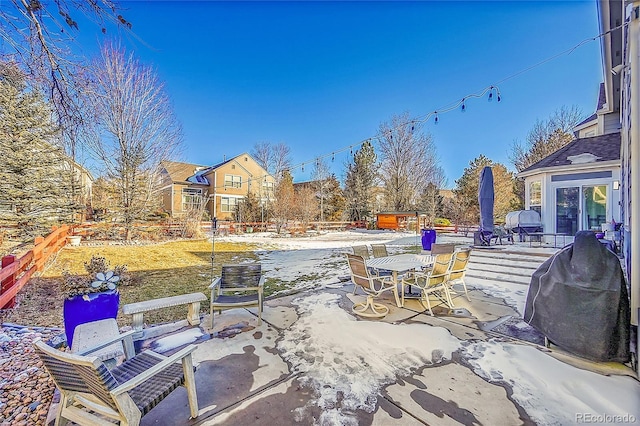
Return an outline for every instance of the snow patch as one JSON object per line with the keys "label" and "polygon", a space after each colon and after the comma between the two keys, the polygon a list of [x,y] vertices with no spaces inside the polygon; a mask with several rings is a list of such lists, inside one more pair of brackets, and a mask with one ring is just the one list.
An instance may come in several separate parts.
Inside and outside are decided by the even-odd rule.
{"label": "snow patch", "polygon": [[398,376],[411,374],[416,368],[450,359],[452,353],[460,347],[460,342],[444,328],[426,326],[422,324],[394,324],[358,320],[338,306],[340,296],[332,294],[319,294],[293,300],[293,304],[297,306],[300,317],[284,334],[284,339],[277,345],[284,359],[291,364],[292,372],[301,373],[301,383],[312,388],[316,397],[312,402],[323,410],[319,424],[357,424],[357,420],[349,413],[359,409],[372,413],[375,409],[378,391],[385,385],[394,382]]}

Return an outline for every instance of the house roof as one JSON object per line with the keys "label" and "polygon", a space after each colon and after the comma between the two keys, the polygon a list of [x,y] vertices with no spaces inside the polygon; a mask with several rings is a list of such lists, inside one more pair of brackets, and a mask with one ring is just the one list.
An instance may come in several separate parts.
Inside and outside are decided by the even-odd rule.
{"label": "house roof", "polygon": [[184,182],[193,183],[208,184],[208,180],[201,181],[190,179],[205,170],[207,166],[198,165],[189,163],[167,161],[163,161],[162,164],[169,175],[170,179],[174,182]]}
{"label": "house roof", "polygon": [[596,109],[594,113],[590,116],[576,125],[575,128],[577,128],[592,121],[597,119],[597,111],[601,110],[606,102],[606,98],[605,87],[604,83],[600,83],[598,99]]}
{"label": "house roof", "polygon": [[585,138],[576,139],[543,159],[523,170],[519,174],[550,167],[563,166],[573,164],[569,157],[579,156],[581,154],[591,154],[598,158],[594,162],[603,162],[607,161],[620,160],[620,151],[621,137],[620,133],[612,133],[608,134]]}

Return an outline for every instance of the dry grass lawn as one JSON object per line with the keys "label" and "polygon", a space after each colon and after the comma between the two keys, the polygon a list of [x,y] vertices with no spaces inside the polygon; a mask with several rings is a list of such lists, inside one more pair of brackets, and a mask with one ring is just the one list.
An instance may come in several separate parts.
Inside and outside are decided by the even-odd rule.
{"label": "dry grass lawn", "polygon": [[[32,279],[18,295],[16,308],[0,311],[0,320],[25,325],[56,327],[63,327],[62,309],[64,296],[60,292],[61,274],[65,270],[75,274],[85,274],[84,263],[95,254],[106,257],[111,267],[121,264],[126,264],[133,278],[131,285],[119,286],[121,305],[156,298],[201,291],[209,296],[207,288],[213,276],[218,276],[222,264],[238,262],[257,259],[253,252],[255,246],[247,244],[215,242],[214,268],[211,261],[212,242],[207,240],[187,240],[140,246],[117,245],[65,247],[45,270],[40,277]],[[186,305],[145,313],[145,323],[154,324],[186,318]],[[121,326],[130,325],[131,319],[119,313],[118,322]]]}

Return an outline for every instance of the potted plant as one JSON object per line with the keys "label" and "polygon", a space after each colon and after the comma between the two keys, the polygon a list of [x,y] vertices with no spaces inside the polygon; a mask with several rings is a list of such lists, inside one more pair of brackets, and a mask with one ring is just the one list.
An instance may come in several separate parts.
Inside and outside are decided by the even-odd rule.
{"label": "potted plant", "polygon": [[68,346],[71,347],[75,328],[80,324],[110,318],[116,318],[119,306],[119,295],[117,286],[130,280],[129,276],[126,272],[126,265],[119,265],[111,269],[106,258],[94,255],[90,260],[84,264],[87,275],[74,275],[67,272],[63,272],[63,284],[62,289],[65,296],[63,311],[63,317]]}

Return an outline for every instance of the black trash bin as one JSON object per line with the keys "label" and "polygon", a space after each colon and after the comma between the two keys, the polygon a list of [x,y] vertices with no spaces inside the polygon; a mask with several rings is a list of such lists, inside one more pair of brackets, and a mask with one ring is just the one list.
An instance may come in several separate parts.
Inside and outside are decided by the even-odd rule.
{"label": "black trash bin", "polygon": [[436,242],[436,231],[432,229],[422,229],[421,232],[421,237],[423,250],[427,250],[430,251],[431,249],[432,244]]}

